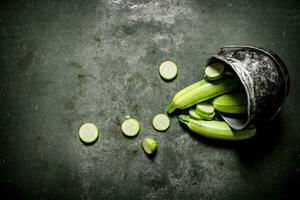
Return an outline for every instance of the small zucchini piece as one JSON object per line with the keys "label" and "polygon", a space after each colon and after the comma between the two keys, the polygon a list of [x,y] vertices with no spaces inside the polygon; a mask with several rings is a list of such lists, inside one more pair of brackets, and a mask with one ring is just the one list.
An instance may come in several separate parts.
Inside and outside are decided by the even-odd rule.
{"label": "small zucchini piece", "polygon": [[187,125],[189,129],[195,133],[208,138],[223,140],[243,140],[248,139],[252,137],[256,134],[256,128],[254,127],[250,127],[246,129],[237,131],[230,128],[226,122],[222,121],[217,121],[213,120],[211,121],[199,120],[195,120],[190,117],[191,116],[185,115],[180,115],[179,118],[180,122],[181,122]]}
{"label": "small zucchini piece", "polygon": [[138,134],[140,130],[140,125],[139,121],[133,118],[129,117],[127,117],[122,123],[121,127],[122,133],[126,136],[130,137],[134,137],[134,136],[138,135]]}
{"label": "small zucchini piece", "polygon": [[[203,120],[213,120],[215,115],[215,113],[213,113],[209,115],[200,115]],[[197,113],[197,112],[196,111],[196,113]]]}
{"label": "small zucchini piece", "polygon": [[82,125],[79,129],[79,136],[81,140],[85,143],[91,143],[97,140],[98,136],[99,136],[99,132],[97,126],[95,124],[91,123],[86,123]]}
{"label": "small zucchini piece", "polygon": [[201,116],[200,116],[196,113],[195,108],[191,108],[190,107],[189,112],[190,117],[196,120],[201,120],[202,119]]}
{"label": "small zucchini piece", "polygon": [[196,113],[203,119],[208,120],[212,120],[214,118],[215,114],[214,107],[210,104],[206,102],[202,102],[196,105]]}
{"label": "small zucchini piece", "polygon": [[150,155],[154,153],[157,149],[157,141],[155,139],[149,138],[145,138],[144,140],[143,138],[142,144],[143,150],[144,150],[146,154]]}
{"label": "small zucchini piece", "polygon": [[213,99],[212,104],[215,109],[221,112],[226,113],[238,114],[247,112],[247,98],[246,93],[230,93],[219,96]]}
{"label": "small zucchini piece", "polygon": [[159,67],[159,73],[162,79],[163,78],[165,80],[170,81],[174,79],[177,75],[178,71],[178,67],[177,66],[174,62],[170,61],[166,61],[162,63]]}
{"label": "small zucchini piece", "polygon": [[152,120],[152,124],[155,130],[160,131],[165,131],[169,128],[170,124],[170,120],[168,116],[164,114],[157,114]]}
{"label": "small zucchini piece", "polygon": [[223,64],[219,63],[215,63],[208,65],[205,69],[205,79],[208,80],[217,80],[223,77],[225,68]]}

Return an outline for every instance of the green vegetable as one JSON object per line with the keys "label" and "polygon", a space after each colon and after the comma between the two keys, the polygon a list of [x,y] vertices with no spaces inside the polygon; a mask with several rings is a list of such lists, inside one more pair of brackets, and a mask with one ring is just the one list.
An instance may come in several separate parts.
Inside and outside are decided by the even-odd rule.
{"label": "green vegetable", "polygon": [[168,116],[164,114],[157,114],[152,120],[152,124],[155,130],[156,129],[158,131],[164,131],[168,129],[170,125],[170,120]]}
{"label": "green vegetable", "polygon": [[146,138],[142,141],[142,145],[143,149],[145,152],[146,153],[150,155],[154,153],[157,149],[157,144],[156,140],[155,140],[151,138]]}
{"label": "green vegetable", "polygon": [[255,127],[237,131],[231,129],[226,122],[222,121],[214,121],[195,120],[190,118],[190,116],[186,115],[179,115],[179,120],[183,123],[187,125],[190,130],[197,134],[210,138],[224,140],[242,140],[250,138],[254,136],[256,132],[256,128]]}
{"label": "green vegetable", "polygon": [[215,114],[214,108],[211,104],[204,102],[202,102],[196,105],[196,113],[203,119],[208,120],[212,120],[214,118]]}
{"label": "green vegetable", "polygon": [[204,80],[198,81],[200,82],[195,83],[180,91],[174,96],[172,101],[169,105],[166,112],[170,113],[174,112],[177,109],[184,109],[196,104],[226,93],[234,90],[238,88],[239,86],[239,80],[225,77],[223,79],[217,80],[213,82],[208,82]]}
{"label": "green vegetable", "polygon": [[189,112],[190,117],[196,120],[198,120],[202,119],[201,116],[200,116],[196,113],[195,108],[191,108],[190,107]]}
{"label": "green vegetable", "polygon": [[82,125],[79,129],[79,136],[81,140],[85,143],[91,143],[97,140],[97,139],[99,135],[98,129],[95,124],[90,123],[86,123]]}
{"label": "green vegetable", "polygon": [[133,137],[137,135],[139,133],[140,129],[140,125],[139,121],[133,118],[129,117],[127,117],[122,123],[121,127],[123,134],[129,137]]}
{"label": "green vegetable", "polygon": [[221,96],[215,98],[212,102],[213,107],[217,110],[221,112],[228,113],[246,113],[247,111],[247,97],[245,93],[228,93],[230,94],[225,94]]}
{"label": "green vegetable", "polygon": [[174,62],[170,61],[166,61],[162,63],[159,67],[159,73],[161,77],[165,80],[169,81],[174,79],[177,75],[178,71],[177,65]]}
{"label": "green vegetable", "polygon": [[216,80],[221,78],[222,76],[223,78],[224,72],[224,68],[225,68],[223,64],[219,63],[215,63],[211,64],[205,68],[205,79],[208,80]]}

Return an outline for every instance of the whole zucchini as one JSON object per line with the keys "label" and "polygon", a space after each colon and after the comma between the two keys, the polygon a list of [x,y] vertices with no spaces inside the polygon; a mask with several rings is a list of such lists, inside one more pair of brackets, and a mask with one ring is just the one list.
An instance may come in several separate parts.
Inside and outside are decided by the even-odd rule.
{"label": "whole zucchini", "polygon": [[245,93],[230,93],[228,94],[224,94],[220,96],[215,98],[212,102],[213,107],[217,110],[221,112],[228,113],[246,113],[247,111],[247,97]]}
{"label": "whole zucchini", "polygon": [[243,140],[248,139],[254,136],[256,132],[256,128],[254,127],[249,128],[242,130],[237,131],[230,128],[226,122],[222,121],[217,121],[213,120],[211,121],[199,120],[195,120],[190,117],[191,116],[185,115],[180,115],[179,118],[180,121],[188,126],[189,129],[195,133],[205,137],[216,139],[225,140]]}
{"label": "whole zucchini", "polygon": [[239,87],[239,80],[230,78],[226,77],[222,78],[222,79],[211,82],[207,82],[206,80],[202,80],[187,87],[178,92],[173,98],[167,109],[167,112],[170,113],[174,112],[177,109],[184,109],[196,104],[207,100],[215,97],[232,91]]}

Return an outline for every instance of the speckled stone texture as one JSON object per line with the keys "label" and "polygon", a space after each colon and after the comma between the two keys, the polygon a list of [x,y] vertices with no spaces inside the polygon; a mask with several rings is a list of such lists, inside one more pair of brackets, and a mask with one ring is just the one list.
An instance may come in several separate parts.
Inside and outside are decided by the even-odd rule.
{"label": "speckled stone texture", "polygon": [[[233,46],[229,47],[223,47],[217,56],[213,56],[208,59],[208,63],[218,60],[224,62],[235,71],[244,87],[247,94],[248,102],[248,115],[246,120],[240,124],[230,120],[228,122],[233,128],[240,129],[252,123],[264,123],[274,118],[281,108],[284,101],[288,94],[290,82],[288,72],[282,60],[273,52],[264,50],[265,49],[254,47]],[[226,120],[229,115],[224,118]],[[277,57],[273,57],[274,54]]]}
{"label": "speckled stone texture", "polygon": [[[293,199],[299,195],[300,155],[300,108],[300,67],[300,4],[299,0],[138,0],[0,0],[0,186],[1,200],[9,199],[48,200],[210,200],[268,200]],[[165,109],[177,91],[203,78],[206,61],[210,56],[218,53],[221,47],[230,44],[239,44],[260,46],[273,50],[285,61],[291,75],[291,90],[281,111],[272,121],[259,128],[257,136],[247,141],[234,143],[211,140],[193,134],[178,122],[177,116],[171,116],[171,127],[164,133],[156,132],[151,125],[152,117]],[[100,137],[94,145],[85,146],[78,137],[78,129],[83,122],[92,122],[100,129]],[[120,129],[120,124],[127,114],[136,117],[141,123],[141,133],[134,139],[124,137]],[[171,59],[177,63],[179,72],[174,82],[165,82],[159,77],[158,69],[160,62]],[[141,142],[145,137],[155,137],[158,142],[158,151],[154,158],[149,158],[142,149]]]}

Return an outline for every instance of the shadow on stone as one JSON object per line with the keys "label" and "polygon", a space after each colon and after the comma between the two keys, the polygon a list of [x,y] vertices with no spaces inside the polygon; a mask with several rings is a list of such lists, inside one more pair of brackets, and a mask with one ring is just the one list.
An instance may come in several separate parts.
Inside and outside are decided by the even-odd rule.
{"label": "shadow on stone", "polygon": [[86,146],[91,146],[95,144],[99,139],[99,136],[96,140],[90,143],[87,143],[83,141],[79,138],[82,144],[84,144]]}
{"label": "shadow on stone", "polygon": [[148,154],[144,152],[148,159],[154,161],[155,158],[157,154],[157,149],[154,153],[150,154]]}
{"label": "shadow on stone", "polygon": [[282,132],[281,122],[281,118],[280,114],[268,123],[263,125],[257,126],[257,132],[256,136],[252,139],[248,141],[244,141],[244,142],[237,146],[236,150],[239,157],[240,161],[249,167],[260,160],[263,160],[265,155],[271,153],[275,146],[278,142],[281,136]]}

